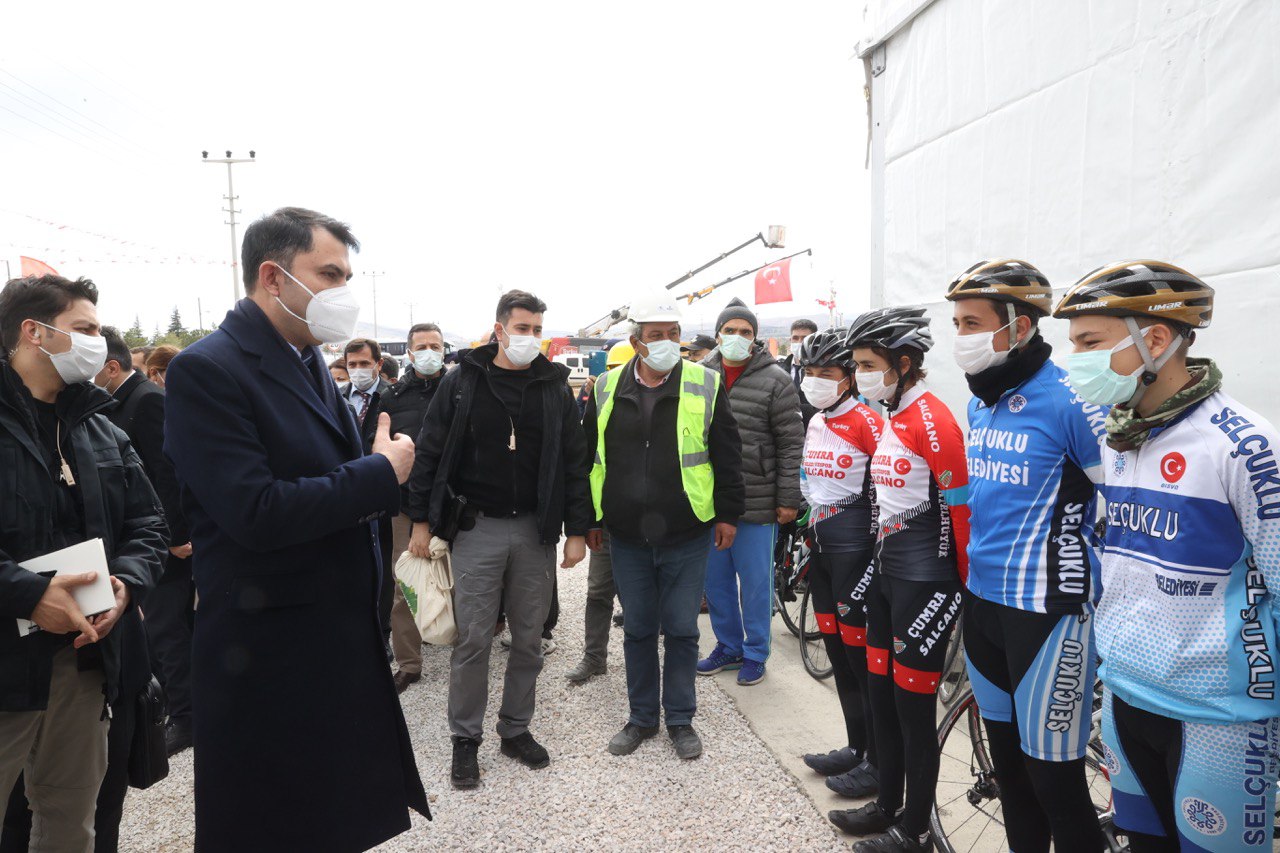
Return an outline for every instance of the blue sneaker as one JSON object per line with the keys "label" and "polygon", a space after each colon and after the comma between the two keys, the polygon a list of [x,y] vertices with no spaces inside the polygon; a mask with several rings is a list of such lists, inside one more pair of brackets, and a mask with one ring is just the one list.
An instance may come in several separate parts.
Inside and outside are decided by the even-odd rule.
{"label": "blue sneaker", "polygon": [[713,675],[727,669],[740,669],[743,665],[743,659],[741,655],[733,656],[727,653],[726,648],[723,643],[717,643],[711,653],[704,659],[699,661],[697,665],[697,675],[708,676]]}
{"label": "blue sneaker", "polygon": [[737,683],[742,686],[747,686],[754,685],[762,681],[765,675],[765,663],[748,659],[744,659],[741,665],[737,678]]}

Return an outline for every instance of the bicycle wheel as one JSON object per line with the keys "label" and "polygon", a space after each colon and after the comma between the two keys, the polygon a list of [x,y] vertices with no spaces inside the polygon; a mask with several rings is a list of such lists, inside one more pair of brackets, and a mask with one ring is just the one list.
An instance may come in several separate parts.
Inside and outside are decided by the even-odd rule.
{"label": "bicycle wheel", "polygon": [[831,676],[833,671],[822,635],[818,629],[816,618],[813,613],[810,590],[806,586],[801,600],[800,617],[800,624],[802,631],[800,635],[801,653],[802,661],[807,672],[816,679],[823,680]]}
{"label": "bicycle wheel", "polygon": [[800,606],[805,584],[803,579],[808,560],[808,548],[804,545],[803,533],[797,533],[794,529],[779,540],[775,550],[775,574],[774,605],[788,630],[796,637],[800,637]]}
{"label": "bicycle wheel", "polygon": [[949,707],[963,693],[968,681],[967,667],[963,653],[962,624],[962,617],[958,617],[953,630],[944,660],[943,674],[938,687],[938,698],[944,706]]}
{"label": "bicycle wheel", "polygon": [[[955,853],[959,851],[1008,849],[1000,802],[999,784],[988,752],[985,732],[976,701],[971,690],[966,690],[956,700],[943,719],[938,732],[941,761],[939,777],[930,824],[936,846],[940,853]],[[1096,729],[1085,756],[1088,785],[1111,853],[1121,853],[1128,849],[1122,836],[1118,837],[1112,822],[1110,786]]]}

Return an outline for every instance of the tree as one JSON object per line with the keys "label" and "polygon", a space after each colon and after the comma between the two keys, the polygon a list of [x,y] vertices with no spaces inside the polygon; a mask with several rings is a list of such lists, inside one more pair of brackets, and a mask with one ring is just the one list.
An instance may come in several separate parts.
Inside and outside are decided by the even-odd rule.
{"label": "tree", "polygon": [[130,349],[147,345],[148,339],[141,326],[139,318],[135,314],[135,322],[123,335],[124,342]]}
{"label": "tree", "polygon": [[178,307],[175,306],[171,315],[170,323],[167,332],[167,337],[181,338],[186,334],[186,330],[183,326]]}

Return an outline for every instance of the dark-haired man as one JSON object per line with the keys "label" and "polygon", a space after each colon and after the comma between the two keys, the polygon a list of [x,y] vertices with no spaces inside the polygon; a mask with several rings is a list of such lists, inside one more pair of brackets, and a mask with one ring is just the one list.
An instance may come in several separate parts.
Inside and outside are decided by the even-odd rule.
{"label": "dark-haired man", "polygon": [[[146,631],[155,668],[164,685],[168,702],[169,720],[166,731],[167,749],[170,755],[191,746],[191,640],[194,610],[194,587],[191,571],[192,547],[171,463],[163,453],[165,406],[165,392],[132,367],[131,353],[117,329],[103,326],[102,335],[107,344],[106,362],[94,381],[120,404],[108,412],[108,418],[128,435],[161,502],[169,532],[169,553],[155,589],[148,594]],[[145,684],[146,679],[130,685],[134,694]]]}
{"label": "dark-haired man", "polygon": [[[444,360],[446,345],[440,327],[433,323],[419,323],[409,330],[407,341],[409,364],[402,376],[380,399],[381,410],[391,415],[391,434],[404,434],[417,439],[431,401],[444,375]],[[422,639],[413,615],[398,584],[394,586],[391,613],[391,645],[397,668],[394,678],[397,689],[401,693],[420,678],[422,667]],[[392,519],[392,567],[408,547],[412,523],[403,511]]]}
{"label": "dark-haired man", "polygon": [[[351,410],[357,422],[365,454],[371,453],[383,396],[392,386],[380,372],[385,361],[381,348],[376,340],[365,338],[354,338],[345,345],[343,357],[347,366],[349,382],[338,391]],[[379,543],[383,566],[379,596],[379,617],[384,639],[389,642],[394,574],[392,570],[392,532],[390,515],[385,515],[378,519]]]}
{"label": "dark-haired man", "polygon": [[[0,634],[0,819],[20,773],[33,815],[31,835],[41,850],[86,850],[92,848],[95,804],[107,764],[107,704],[116,698],[120,681],[120,635],[113,630],[154,584],[165,548],[165,527],[155,496],[129,439],[102,414],[113,404],[109,395],[90,383],[103,366],[106,350],[97,319],[98,290],[91,281],[48,276],[10,280],[0,292],[0,486],[0,620],[31,619],[41,631],[21,637],[12,620]],[[48,577],[25,570],[18,563],[92,539],[102,539],[115,603],[108,611],[85,618],[71,592],[95,579],[92,571]]]}
{"label": "dark-haired man", "polygon": [[187,348],[167,367],[166,452],[174,463],[197,558],[194,573],[200,601],[193,646],[196,849],[366,850],[410,828],[409,809],[430,815],[385,654],[377,610],[381,570],[376,520],[400,508],[400,488],[412,465],[412,440],[389,435],[389,419],[382,415],[367,455],[351,410],[338,394],[316,346],[352,338],[360,307],[346,285],[352,275],[348,251],[360,246],[346,224],[301,208],[284,208],[253,223],[244,234],[242,253],[246,297],[228,314],[218,330]]}
{"label": "dark-haired man", "polygon": [[535,685],[543,664],[542,635],[553,595],[556,548],[562,532],[568,534],[562,568],[573,567],[585,557],[585,536],[591,521],[587,449],[574,397],[568,385],[568,367],[550,362],[540,351],[545,303],[530,293],[510,290],[499,300],[494,327],[495,342],[471,351],[458,369],[446,375],[431,405],[419,439],[406,512],[414,524],[408,549],[417,556],[427,558],[432,534],[458,495],[466,499],[467,515],[453,542],[454,604],[459,635],[452,653],[449,693],[449,722],[454,742],[451,782],[457,788],[475,788],[479,782],[478,753],[488,695],[489,657],[500,607],[504,607],[512,641],[497,729],[502,753],[535,769],[547,766],[550,754],[528,732],[535,705]]}

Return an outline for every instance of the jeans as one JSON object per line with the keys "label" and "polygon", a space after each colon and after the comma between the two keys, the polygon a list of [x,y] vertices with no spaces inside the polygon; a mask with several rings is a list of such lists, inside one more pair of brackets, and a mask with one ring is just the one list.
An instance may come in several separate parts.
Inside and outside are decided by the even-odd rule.
{"label": "jeans", "polygon": [[[667,726],[690,725],[696,709],[695,685],[699,635],[698,619],[712,537],[710,531],[684,543],[662,547],[626,542],[614,537],[610,543],[614,581],[624,609],[624,651],[631,724],[649,728],[658,725],[660,698]],[[663,632],[665,658],[660,689],[658,647],[659,629]]]}
{"label": "jeans", "polygon": [[774,581],[773,555],[778,525],[738,522],[735,540],[729,549],[712,552],[708,560],[705,594],[712,627],[718,642],[724,645],[727,653],[761,663],[767,660],[770,650]]}

